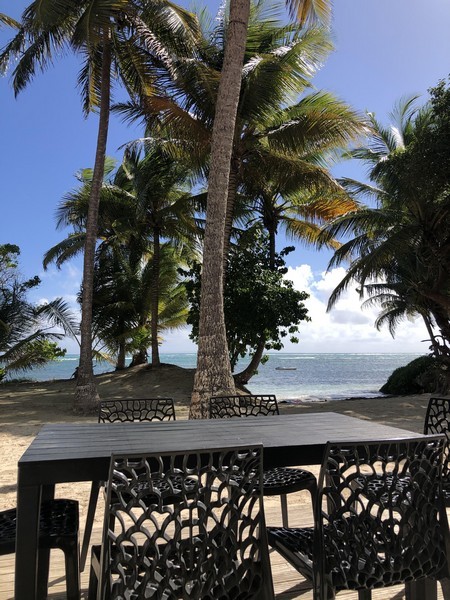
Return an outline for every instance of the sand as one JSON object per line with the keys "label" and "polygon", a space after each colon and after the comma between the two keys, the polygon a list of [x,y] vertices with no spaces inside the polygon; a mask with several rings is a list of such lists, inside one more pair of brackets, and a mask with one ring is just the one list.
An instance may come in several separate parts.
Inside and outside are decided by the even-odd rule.
{"label": "sand", "polygon": [[[0,510],[16,506],[17,462],[43,424],[61,422],[96,422],[96,416],[82,417],[73,413],[71,406],[75,385],[72,380],[0,385],[0,454],[2,458],[0,469]],[[103,374],[96,377],[101,399],[127,398],[172,397],[175,402],[177,418],[187,418],[191,391],[193,384],[194,370],[170,365],[166,365],[158,369],[143,366],[116,373]],[[426,407],[430,395],[423,395],[369,399],[357,399],[295,405],[280,404],[280,411],[296,413],[332,411],[364,419],[372,420],[417,432],[422,431]],[[89,483],[57,485],[57,497],[78,497],[83,509],[88,498]],[[251,381],[248,387],[251,391]]]}

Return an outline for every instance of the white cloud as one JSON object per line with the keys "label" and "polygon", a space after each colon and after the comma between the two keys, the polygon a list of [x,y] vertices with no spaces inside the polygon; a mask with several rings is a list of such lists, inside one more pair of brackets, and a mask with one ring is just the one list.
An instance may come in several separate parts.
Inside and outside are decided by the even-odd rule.
{"label": "white cloud", "polygon": [[[396,338],[392,339],[386,327],[379,331],[373,326],[378,313],[376,309],[361,309],[361,301],[354,285],[345,291],[331,312],[326,312],[327,303],[331,292],[344,276],[346,270],[340,267],[327,272],[314,272],[309,264],[303,264],[289,268],[285,278],[292,280],[296,289],[306,291],[310,296],[305,302],[312,322],[303,322],[300,326],[299,344],[292,344],[286,340],[284,352],[375,352],[424,353],[428,351],[427,334],[425,327],[420,320],[402,322],[397,329]],[[62,269],[47,271],[41,285],[36,291],[34,301],[46,300],[61,296],[68,302],[73,312],[79,315],[80,309],[76,299],[81,279],[81,272],[79,268],[64,265]],[[189,338],[190,327],[164,333],[161,353],[187,353],[196,351],[196,346]],[[78,353],[78,345],[69,339],[62,343],[70,353]]]}
{"label": "white cloud", "polygon": [[330,293],[342,279],[346,271],[341,266],[328,272],[314,273],[309,265],[302,265],[288,268],[286,278],[292,280],[296,289],[305,291],[311,295],[305,302],[312,322],[300,324],[300,344],[285,343],[285,351],[298,352],[407,352],[427,353],[429,344],[421,341],[427,339],[427,333],[424,325],[419,319],[402,322],[398,327],[395,339],[392,338],[386,327],[378,332],[374,325],[377,314],[377,309],[361,309],[361,302],[355,286],[350,286],[342,295],[332,310],[328,314],[326,308]]}

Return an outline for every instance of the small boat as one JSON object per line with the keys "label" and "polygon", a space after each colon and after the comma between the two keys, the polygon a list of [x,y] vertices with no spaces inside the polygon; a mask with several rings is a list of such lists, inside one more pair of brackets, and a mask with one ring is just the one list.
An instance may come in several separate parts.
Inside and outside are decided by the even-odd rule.
{"label": "small boat", "polygon": [[282,367],[278,366],[280,367],[276,367],[275,370],[297,370],[296,367]]}

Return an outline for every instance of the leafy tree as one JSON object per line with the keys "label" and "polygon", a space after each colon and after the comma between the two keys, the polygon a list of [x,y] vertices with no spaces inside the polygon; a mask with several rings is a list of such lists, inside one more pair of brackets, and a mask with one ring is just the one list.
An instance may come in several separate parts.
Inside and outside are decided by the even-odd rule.
{"label": "leafy tree", "polygon": [[[382,125],[372,116],[374,134],[367,146],[356,150],[353,154],[367,163],[374,186],[347,180],[346,184],[355,194],[370,194],[376,201],[376,208],[365,208],[336,219],[326,230],[326,236],[351,236],[335,254],[329,266],[339,264],[351,257],[351,264],[344,278],[332,293],[329,303],[330,308],[352,281],[357,280],[361,297],[369,296],[368,302],[383,308],[376,325],[387,323],[392,334],[402,318],[420,314],[427,325],[434,353],[450,368],[450,191],[448,169],[450,154],[448,143],[450,128],[450,93],[442,83],[431,91],[431,101],[419,110],[412,99],[400,103],[394,114],[395,124],[389,128]],[[437,326],[440,335],[435,335],[432,329]]]}
{"label": "leafy tree", "polygon": [[11,244],[0,245],[0,365],[0,381],[9,373],[32,369],[43,365],[50,361],[65,355],[66,350],[59,348],[55,341],[62,338],[64,334],[50,330],[56,325],[62,325],[66,334],[74,327],[74,321],[65,305],[60,298],[46,305],[36,306],[27,300],[27,294],[29,290],[39,285],[40,281],[37,276],[27,280],[22,277],[18,269],[19,247]]}
{"label": "leafy tree", "polygon": [[[234,372],[238,359],[249,355],[253,358],[245,370],[235,376],[235,380],[245,385],[255,373],[262,359],[264,350],[279,350],[283,348],[283,341],[288,335],[291,342],[299,342],[296,336],[300,322],[309,319],[303,301],[309,297],[306,293],[294,290],[292,282],[283,278],[287,271],[284,258],[293,248],[286,248],[280,254],[276,254],[273,265],[267,237],[253,231],[242,236],[239,245],[232,248],[227,268],[224,293],[224,304],[230,364]],[[188,321],[193,326],[191,338],[198,342],[199,330],[199,316],[201,267],[197,262],[189,272],[189,279],[186,285],[191,306]]]}
{"label": "leafy tree", "polygon": [[82,57],[83,64],[77,81],[81,89],[85,114],[99,110],[98,137],[86,225],[84,254],[80,360],[74,408],[87,413],[94,409],[98,396],[93,376],[92,355],[92,314],[94,265],[99,201],[103,177],[109,120],[112,78],[116,76],[122,80],[129,94],[148,92],[154,82],[149,56],[157,61],[170,61],[170,52],[186,50],[192,41],[196,26],[195,19],[187,12],[169,2],[149,2],[142,0],[60,0],[57,4],[52,0],[35,0],[25,9],[17,34],[0,54],[0,69],[5,68],[12,59],[20,59],[13,72],[13,85],[16,96],[34,76],[37,68],[44,70],[53,60],[55,55],[61,55],[68,47]]}

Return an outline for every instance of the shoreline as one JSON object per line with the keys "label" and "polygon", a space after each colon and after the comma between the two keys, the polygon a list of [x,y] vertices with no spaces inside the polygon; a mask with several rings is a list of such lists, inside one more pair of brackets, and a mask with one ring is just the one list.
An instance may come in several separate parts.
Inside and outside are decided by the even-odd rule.
{"label": "shoreline", "polygon": [[[29,383],[10,383],[0,387],[0,450],[5,458],[0,467],[1,479],[0,511],[16,505],[17,462],[43,425],[51,423],[92,423],[97,421],[96,415],[84,416],[73,413],[72,402],[76,383],[71,379]],[[143,366],[125,372],[111,373],[96,376],[100,397],[104,399],[170,397],[174,398],[177,419],[187,419],[194,377],[194,370],[175,366],[152,370]],[[414,434],[422,432],[425,413],[428,404],[429,394],[411,396],[371,398],[363,397],[344,400],[290,404],[280,401],[280,412],[284,414],[333,412],[364,419],[372,420],[409,430]],[[90,485],[79,483],[58,486],[58,497],[77,495],[81,500],[82,510],[86,509]]]}

